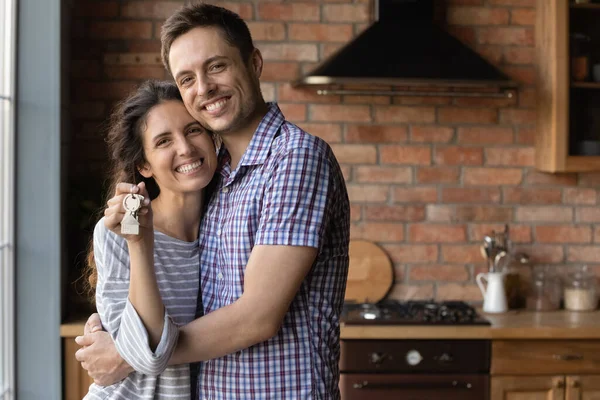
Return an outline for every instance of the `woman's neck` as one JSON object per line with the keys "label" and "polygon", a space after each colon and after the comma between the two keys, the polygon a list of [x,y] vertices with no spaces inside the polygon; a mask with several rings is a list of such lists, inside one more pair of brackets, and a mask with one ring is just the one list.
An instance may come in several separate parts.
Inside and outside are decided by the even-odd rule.
{"label": "woman's neck", "polygon": [[153,225],[155,229],[167,235],[178,239],[184,241],[192,242],[198,238],[198,232],[202,212],[203,198],[203,190],[196,193],[178,194],[166,191],[161,191],[160,195],[152,201],[153,219]]}

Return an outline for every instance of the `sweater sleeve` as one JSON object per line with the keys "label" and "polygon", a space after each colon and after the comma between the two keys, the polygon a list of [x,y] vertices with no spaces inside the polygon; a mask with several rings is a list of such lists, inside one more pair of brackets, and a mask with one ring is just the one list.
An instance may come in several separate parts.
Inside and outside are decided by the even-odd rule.
{"label": "sweater sleeve", "polygon": [[97,223],[94,232],[94,254],[98,275],[98,280],[96,290],[96,304],[104,329],[111,334],[120,355],[134,370],[143,374],[154,376],[161,374],[165,369],[176,346],[179,332],[178,327],[173,321],[165,309],[165,315],[164,326],[159,343],[154,351],[150,348],[148,333],[143,323],[128,297],[130,277],[130,270],[128,250],[126,241],[121,237],[108,230],[104,225],[104,218]]}

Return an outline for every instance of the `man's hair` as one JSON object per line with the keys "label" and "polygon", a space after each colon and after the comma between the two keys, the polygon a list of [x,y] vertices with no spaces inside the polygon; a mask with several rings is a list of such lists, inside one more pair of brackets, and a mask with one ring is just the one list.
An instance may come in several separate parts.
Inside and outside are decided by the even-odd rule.
{"label": "man's hair", "polygon": [[248,62],[254,48],[252,38],[249,30],[246,24],[238,14],[224,8],[208,4],[200,3],[183,6],[166,20],[162,27],[161,36],[161,43],[162,47],[161,51],[163,63],[168,72],[172,75],[172,73],[169,62],[169,54],[172,44],[177,38],[198,27],[214,27],[218,28],[228,44],[235,47],[239,50],[244,63]]}

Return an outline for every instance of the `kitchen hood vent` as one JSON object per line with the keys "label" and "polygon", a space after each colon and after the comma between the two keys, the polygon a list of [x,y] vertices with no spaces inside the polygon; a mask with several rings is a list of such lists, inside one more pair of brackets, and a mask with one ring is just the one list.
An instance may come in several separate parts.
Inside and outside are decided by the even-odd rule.
{"label": "kitchen hood vent", "polygon": [[[511,97],[514,91],[507,90],[518,85],[479,55],[434,23],[434,0],[378,0],[376,16],[377,20],[372,25],[305,76],[292,83],[294,87],[316,87],[320,94],[388,94],[406,95]],[[344,90],[348,85],[353,88]]]}

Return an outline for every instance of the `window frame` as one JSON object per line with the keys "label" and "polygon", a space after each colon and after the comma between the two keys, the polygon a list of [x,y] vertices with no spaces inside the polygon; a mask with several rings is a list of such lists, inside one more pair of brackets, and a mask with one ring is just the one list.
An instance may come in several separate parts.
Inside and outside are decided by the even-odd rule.
{"label": "window frame", "polygon": [[16,115],[15,108],[16,78],[15,74],[16,66],[16,50],[17,0],[4,0],[0,6],[0,157],[0,312],[0,400],[13,400],[15,395],[15,266],[14,226],[15,220],[14,198],[15,194],[15,123]]}

